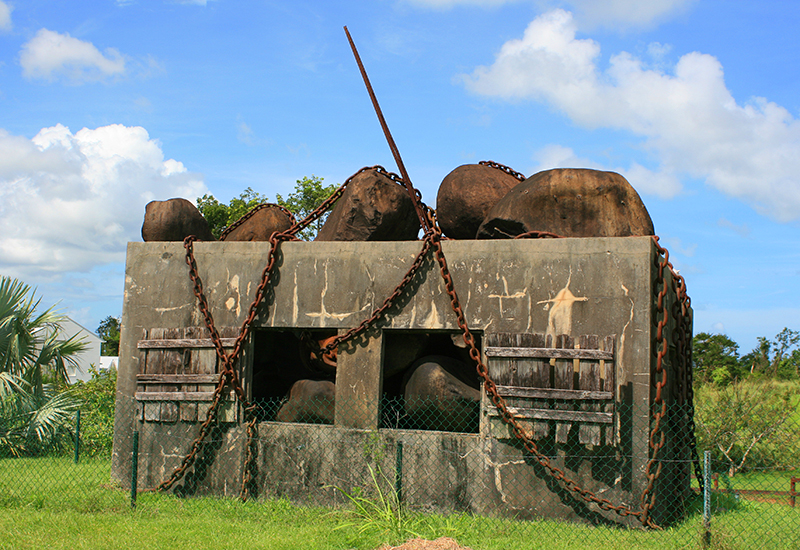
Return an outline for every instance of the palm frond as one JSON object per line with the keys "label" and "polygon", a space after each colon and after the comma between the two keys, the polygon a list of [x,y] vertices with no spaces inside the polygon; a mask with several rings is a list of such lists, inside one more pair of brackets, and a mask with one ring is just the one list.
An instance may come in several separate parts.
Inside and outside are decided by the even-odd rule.
{"label": "palm frond", "polygon": [[72,429],[75,411],[79,408],[80,402],[69,392],[62,392],[47,399],[31,416],[27,431],[27,437],[29,441],[34,441],[41,444],[48,444],[54,441],[60,433],[69,433]]}

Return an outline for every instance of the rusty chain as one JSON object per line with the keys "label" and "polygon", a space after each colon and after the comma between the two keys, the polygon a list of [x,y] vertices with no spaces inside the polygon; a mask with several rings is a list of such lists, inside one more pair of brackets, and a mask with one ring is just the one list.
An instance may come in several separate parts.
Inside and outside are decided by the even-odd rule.
{"label": "rusty chain", "polygon": [[482,360],[473,335],[469,329],[459,301],[440,241],[441,230],[436,226],[432,239],[435,256],[454,312],[465,343],[468,347],[470,356],[475,363],[477,371],[483,382],[485,391],[500,414],[501,419],[509,426],[514,436],[521,442],[523,446],[549,474],[567,490],[585,502],[594,504],[604,511],[610,511],[624,517],[633,515],[639,517],[644,525],[654,528],[659,527],[640,512],[633,511],[626,505],[615,505],[607,499],[599,497],[593,492],[579,486],[577,482],[568,477],[563,470],[552,464],[550,458],[539,450],[537,445],[526,433],[508,407],[505,400],[499,393],[486,365]]}
{"label": "rusty chain", "polygon": [[[662,377],[657,383],[655,404],[662,409],[654,412],[652,428],[649,439],[651,455],[646,468],[648,484],[642,496],[642,510],[637,512],[626,505],[616,505],[581,487],[562,470],[551,463],[550,458],[539,451],[537,444],[527,435],[499,393],[466,322],[441,244],[443,235],[436,221],[435,212],[422,202],[419,191],[414,190],[426,223],[422,249],[401,281],[387,299],[360,324],[346,333],[331,340],[325,347],[315,351],[318,356],[331,356],[340,345],[364,332],[382,317],[401,295],[420,270],[429,252],[433,250],[458,325],[488,396],[515,437],[520,440],[523,446],[552,477],[579,498],[606,511],[611,511],[623,517],[636,515],[645,526],[658,528],[649,516],[655,503],[654,485],[661,471],[661,463],[652,471],[658,460],[658,452],[664,446],[665,436],[661,429],[661,422],[666,412],[666,402],[661,394],[666,384],[666,370],[662,361],[668,350],[665,331],[669,318],[667,310],[663,305],[667,290],[664,268],[669,267],[676,281],[682,312],[679,328],[686,331],[685,315],[690,309],[683,278],[676,274],[668,260],[668,252],[658,244],[658,237],[653,237],[660,255],[664,254],[664,259],[657,263],[658,273],[657,281],[661,286],[658,296],[658,310],[663,316],[658,324],[657,339],[660,348],[656,360],[656,374]],[[365,171],[374,170],[388,177],[397,184],[404,185],[404,180],[379,166],[364,167],[352,176],[310,215],[283,233],[272,233],[267,264],[262,273],[261,280],[233,348],[229,354],[225,353],[205,297],[193,253],[194,236],[185,240],[186,259],[198,304],[223,369],[200,433],[193,443],[190,451],[169,479],[159,486],[159,490],[169,490],[193,463],[217,413],[225,386],[229,383],[244,407],[248,420],[245,465],[243,475],[241,497],[247,499],[253,479],[253,440],[256,436],[256,418],[239,380],[235,365],[275,267],[277,250],[281,242],[296,239],[295,234],[317,219],[340,198],[353,178]],[[516,238],[560,237],[548,232],[532,232]],[[482,163],[503,170],[519,178],[523,175],[489,161]],[[687,371],[691,388],[691,363]]]}
{"label": "rusty chain", "polygon": [[[366,171],[376,171],[399,185],[403,185],[401,178],[379,166],[363,168],[350,177],[327,199],[301,222],[297,222],[287,231],[274,233],[269,237],[270,247],[266,266],[262,272],[261,279],[233,347],[231,353],[226,353],[216,327],[206,298],[194,255],[193,243],[197,240],[195,236],[189,236],[184,241],[186,260],[193,285],[193,291],[216,353],[223,366],[219,381],[212,395],[212,401],[198,435],[192,443],[189,452],[167,480],[158,485],[158,490],[165,491],[170,489],[194,463],[216,417],[225,387],[230,384],[243,407],[248,418],[247,441],[247,461],[244,470],[241,494],[242,499],[247,499],[251,481],[252,439],[255,435],[255,412],[243,389],[235,368],[251,326],[275,268],[277,251],[282,241],[296,240],[296,234],[317,219],[341,197],[349,183],[358,175]],[[419,255],[399,286],[381,308],[357,330],[352,331],[348,338],[362,332],[386,310],[412,279],[422,263],[428,247],[423,247],[423,252]],[[421,203],[421,195],[417,191],[415,195]]]}
{"label": "rusty chain", "polygon": [[528,231],[530,232],[523,233],[513,237],[515,239],[528,239],[551,238],[564,238],[563,236],[554,233],[543,231]]}
{"label": "rusty chain", "polygon": [[688,447],[693,464],[695,475],[702,492],[704,484],[703,474],[696,443],[694,413],[693,368],[692,359],[692,319],[691,300],[688,295],[685,278],[678,272],[668,260],[669,252],[659,244],[659,237],[653,236],[654,241],[659,255],[664,255],[664,261],[671,274],[671,287],[678,299],[673,302],[673,315],[676,320],[676,326],[673,334],[679,373],[677,380],[678,403],[683,406],[687,419],[686,440],[683,444]]}
{"label": "rusty chain", "polygon": [[514,177],[521,182],[527,178],[524,175],[514,170],[509,167],[493,161],[489,160],[490,161],[480,161],[479,164],[485,166],[493,168],[498,169]]}

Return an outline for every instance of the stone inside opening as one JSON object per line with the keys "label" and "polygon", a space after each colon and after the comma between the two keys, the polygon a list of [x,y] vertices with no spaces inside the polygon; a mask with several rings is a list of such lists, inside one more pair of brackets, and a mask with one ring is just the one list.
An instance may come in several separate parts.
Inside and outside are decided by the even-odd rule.
{"label": "stone inside opening", "polygon": [[[309,404],[311,413],[289,419],[285,415],[281,418],[279,413],[295,384],[302,380],[335,383],[335,370],[321,366],[312,360],[308,342],[312,340],[320,341],[336,335],[336,330],[325,329],[309,330],[287,329],[260,329],[253,332],[253,354],[250,387],[252,401],[257,407],[259,419],[263,421],[281,420],[286,421],[301,421],[315,423],[330,423],[327,418],[314,414],[314,404]],[[327,408],[328,403],[319,403],[320,409]],[[315,400],[320,401],[318,394]]]}
{"label": "stone inside opening", "polygon": [[[443,331],[384,330],[383,335],[383,381],[381,407],[381,428],[428,430],[477,433],[479,428],[480,392],[480,381],[461,332]],[[477,348],[481,350],[481,334],[474,333]]]}

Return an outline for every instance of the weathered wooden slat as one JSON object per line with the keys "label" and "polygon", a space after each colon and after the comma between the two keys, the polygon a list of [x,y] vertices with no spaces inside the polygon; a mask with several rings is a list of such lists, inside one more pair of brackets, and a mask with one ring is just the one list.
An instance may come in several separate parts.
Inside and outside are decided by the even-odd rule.
{"label": "weathered wooden slat", "polygon": [[485,347],[485,353],[487,357],[510,358],[543,358],[593,360],[613,360],[613,352],[595,349],[565,349],[543,348],[501,347]]}
{"label": "weathered wooden slat", "polygon": [[220,374],[137,374],[137,383],[141,385],[158,384],[203,384],[218,383]]}
{"label": "weathered wooden slat", "polygon": [[[177,338],[173,339],[156,339],[140,340],[137,344],[137,349],[171,349],[210,348],[214,348],[214,344],[210,338]],[[236,342],[236,338],[221,338],[222,346],[228,348],[232,348]]]}
{"label": "weathered wooden slat", "polygon": [[512,386],[504,386],[498,385],[497,388],[499,394],[504,397],[539,399],[580,400],[596,400],[600,401],[611,400],[615,397],[612,391],[592,391],[540,388],[535,388]]}
{"label": "weathered wooden slat", "polygon": [[212,401],[214,392],[135,392],[135,398],[140,401]]}
{"label": "weathered wooden slat", "polygon": [[[537,409],[519,408],[509,407],[509,411],[517,418],[522,419],[554,420],[564,422],[586,422],[604,424],[611,424],[613,420],[613,414],[601,412]],[[496,408],[488,409],[488,416],[501,416]]]}
{"label": "weathered wooden slat", "polygon": [[[550,360],[553,367],[553,387],[557,389],[568,390],[574,390],[575,376],[575,372],[573,364],[573,360],[562,358],[554,358]],[[572,427],[572,423],[556,422],[555,437],[556,443],[567,443],[569,438],[569,433]],[[572,337],[568,335],[563,334],[557,336],[555,340],[555,348],[562,351],[573,351],[574,341]],[[573,407],[573,403],[556,401],[552,406],[553,410],[571,411]]]}
{"label": "weathered wooden slat", "polygon": [[[582,390],[597,391],[601,390],[602,386],[601,381],[601,371],[599,362],[583,360],[579,362],[579,386]],[[600,426],[589,424],[580,424],[578,438],[580,443],[584,445],[599,445],[601,440],[601,430]],[[599,338],[594,335],[585,335],[580,337],[580,348],[595,349],[599,348]],[[600,407],[595,403],[586,403],[581,405],[581,410],[592,411],[601,411]]]}
{"label": "weathered wooden slat", "polygon": [[[603,371],[604,390],[612,392],[616,394],[616,378],[615,374],[616,368],[614,361],[603,361],[601,364]],[[614,423],[604,428],[605,434],[605,444],[611,446],[615,445],[619,442],[617,438],[619,417],[617,417]],[[615,350],[615,336],[607,336],[603,341],[603,349],[613,353]],[[605,405],[603,410],[608,413],[614,413],[614,401]]]}

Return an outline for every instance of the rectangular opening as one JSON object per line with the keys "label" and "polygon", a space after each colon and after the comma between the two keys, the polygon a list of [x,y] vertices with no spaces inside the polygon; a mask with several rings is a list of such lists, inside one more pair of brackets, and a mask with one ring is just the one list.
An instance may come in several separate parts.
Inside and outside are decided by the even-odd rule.
{"label": "rectangular opening", "polygon": [[313,357],[311,350],[315,343],[337,335],[336,329],[260,329],[253,332],[253,354],[251,376],[251,399],[256,408],[259,420],[313,423],[333,423],[333,397],[332,390],[335,379],[335,368],[328,367]]}
{"label": "rectangular opening", "polygon": [[[383,380],[380,428],[447,431],[454,432],[477,433],[479,428],[480,400],[480,383],[476,368],[460,331],[433,331],[385,330],[383,334]],[[481,350],[481,335],[473,332],[477,348]]]}

